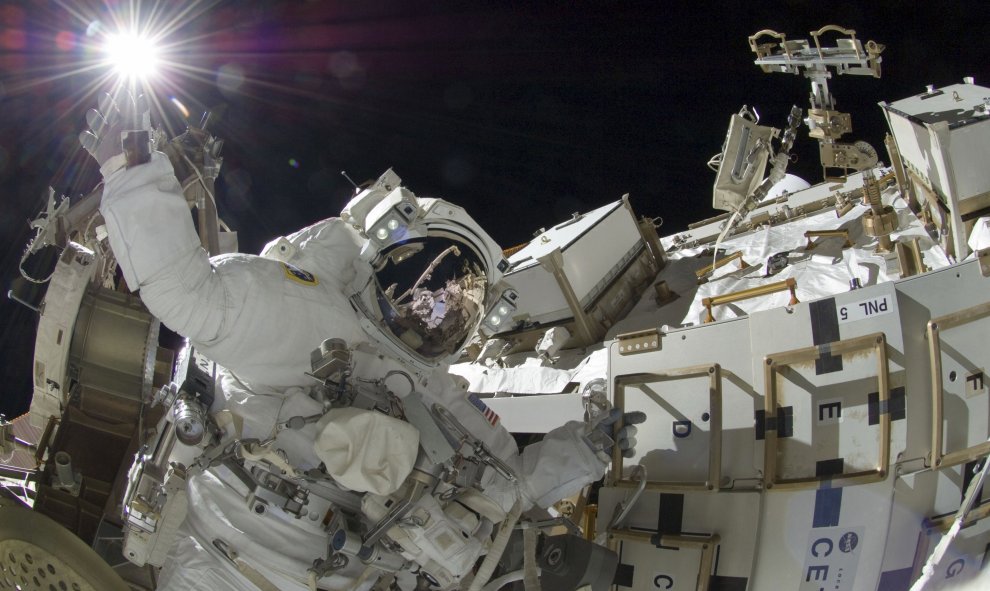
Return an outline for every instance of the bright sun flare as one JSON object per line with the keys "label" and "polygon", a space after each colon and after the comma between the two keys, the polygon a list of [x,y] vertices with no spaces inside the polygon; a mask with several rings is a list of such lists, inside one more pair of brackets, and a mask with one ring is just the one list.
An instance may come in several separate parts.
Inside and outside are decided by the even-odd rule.
{"label": "bright sun flare", "polygon": [[119,75],[131,79],[147,80],[155,75],[159,61],[159,52],[155,44],[150,38],[134,33],[122,33],[108,36],[105,48],[107,62]]}

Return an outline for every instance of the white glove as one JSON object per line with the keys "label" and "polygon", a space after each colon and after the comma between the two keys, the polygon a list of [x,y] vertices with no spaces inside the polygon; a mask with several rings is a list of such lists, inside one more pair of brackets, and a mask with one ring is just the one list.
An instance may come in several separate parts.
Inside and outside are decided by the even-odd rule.
{"label": "white glove", "polygon": [[135,97],[129,93],[119,93],[116,98],[106,93],[99,99],[99,109],[90,109],[86,116],[89,129],[80,133],[79,141],[98,163],[104,179],[121,168],[146,163],[150,158],[150,114],[146,98],[142,95]]}
{"label": "white glove", "polygon": [[[620,408],[612,408],[607,416],[603,418],[597,423],[596,428],[601,430],[612,439],[622,452],[623,457],[629,458],[635,455],[636,436],[637,430],[634,425],[643,423],[647,419],[645,412],[637,411],[624,414]],[[605,445],[603,451],[607,454],[611,453],[612,445]],[[615,425],[621,420],[623,426],[615,433]]]}

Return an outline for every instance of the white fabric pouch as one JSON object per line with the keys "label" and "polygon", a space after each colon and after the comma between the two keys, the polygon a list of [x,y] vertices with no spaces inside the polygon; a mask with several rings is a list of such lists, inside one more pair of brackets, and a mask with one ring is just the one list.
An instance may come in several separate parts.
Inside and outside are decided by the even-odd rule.
{"label": "white fabric pouch", "polygon": [[386,496],[399,489],[413,468],[419,449],[419,431],[409,423],[378,412],[351,408],[342,408],[329,411],[318,423],[319,433],[314,443],[314,451],[325,465],[327,473],[340,484],[352,490]]}

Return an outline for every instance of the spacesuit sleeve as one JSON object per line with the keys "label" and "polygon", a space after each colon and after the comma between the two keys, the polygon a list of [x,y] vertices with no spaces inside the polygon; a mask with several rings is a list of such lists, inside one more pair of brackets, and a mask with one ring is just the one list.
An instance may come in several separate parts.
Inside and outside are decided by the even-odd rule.
{"label": "spacesuit sleeve", "polygon": [[165,155],[155,152],[148,164],[118,171],[110,176],[105,182],[100,210],[104,218],[111,246],[129,288],[135,292],[146,282],[174,264],[176,260],[187,257],[200,248],[200,242],[191,223],[189,209],[170,162]]}
{"label": "spacesuit sleeve", "polygon": [[[100,209],[105,221],[110,244],[128,286],[133,291],[142,290],[142,299],[151,311],[171,329],[196,342],[207,342],[217,337],[223,321],[222,307],[210,306],[210,300],[222,301],[224,286],[215,275],[207,253],[202,249],[191,220],[188,206],[168,158],[163,153],[154,153],[148,164],[120,170],[106,179]],[[168,297],[154,297],[167,291]]]}
{"label": "spacesuit sleeve", "polygon": [[580,492],[583,487],[600,479],[604,474],[607,466],[590,447],[585,438],[587,424],[581,421],[570,421],[548,432],[541,441],[528,445],[520,451],[518,443],[495,412],[477,395],[468,392],[468,383],[462,378],[439,372],[431,379],[431,385],[436,388],[436,401],[444,405],[457,419],[465,429],[484,443],[490,452],[505,462],[517,478],[517,487],[492,469],[486,469],[481,487],[487,496],[498,502],[507,512],[516,499],[517,488],[522,497],[524,511],[535,505],[547,507],[560,500]]}
{"label": "spacesuit sleeve", "polygon": [[584,439],[585,424],[578,421],[571,421],[549,432],[542,441],[526,446],[519,456],[517,469],[522,485],[522,493],[526,499],[541,507],[548,507],[557,501],[578,493],[587,485],[602,478],[608,465],[601,461]]}

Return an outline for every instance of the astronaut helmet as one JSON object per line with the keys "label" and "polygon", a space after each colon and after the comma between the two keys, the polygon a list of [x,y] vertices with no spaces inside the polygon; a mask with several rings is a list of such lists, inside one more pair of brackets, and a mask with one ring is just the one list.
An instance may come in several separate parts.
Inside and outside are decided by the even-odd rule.
{"label": "astronaut helmet", "polygon": [[456,361],[469,341],[480,329],[490,332],[492,323],[508,325],[516,294],[500,280],[507,264],[498,245],[462,208],[441,199],[418,197],[400,184],[402,179],[389,170],[373,184],[353,198],[342,212],[341,218],[352,224],[366,241],[360,258],[366,262],[366,274],[356,280],[352,301],[363,317],[362,324],[366,332],[393,354],[423,370]]}

